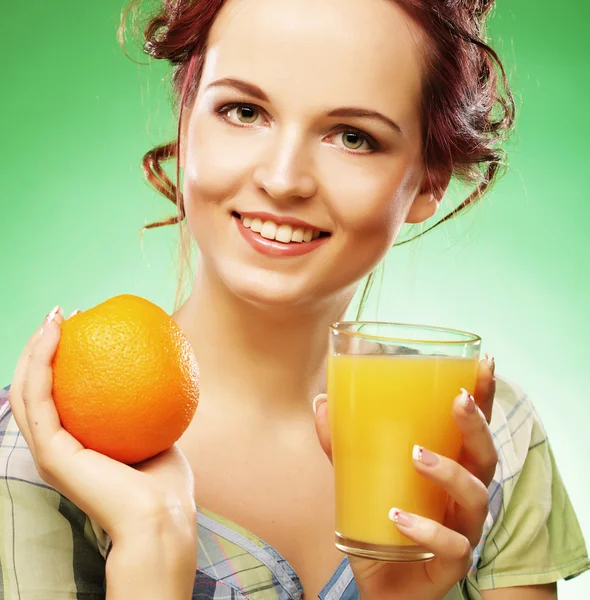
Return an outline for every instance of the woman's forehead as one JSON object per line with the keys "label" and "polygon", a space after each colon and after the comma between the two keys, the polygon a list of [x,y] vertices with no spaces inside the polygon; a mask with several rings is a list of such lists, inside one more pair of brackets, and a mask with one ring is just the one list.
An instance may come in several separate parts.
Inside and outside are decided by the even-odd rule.
{"label": "woman's forehead", "polygon": [[206,85],[216,79],[226,77],[245,79],[264,89],[269,95],[287,93],[289,97],[321,104],[366,104],[369,98],[374,103],[396,104],[400,113],[415,109],[421,86],[421,31],[392,0],[229,0],[220,13],[212,29],[202,84]]}

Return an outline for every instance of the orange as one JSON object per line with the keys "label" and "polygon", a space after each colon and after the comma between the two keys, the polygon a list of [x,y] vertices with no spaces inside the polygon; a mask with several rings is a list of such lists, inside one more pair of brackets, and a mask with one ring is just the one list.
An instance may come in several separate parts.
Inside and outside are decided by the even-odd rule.
{"label": "orange", "polygon": [[84,446],[127,464],[137,463],[153,456],[172,446],[187,428],[196,410],[199,396],[199,371],[191,345],[177,324],[164,310],[147,300],[133,295],[121,295],[108,300],[63,322],[61,326],[61,338],[53,360],[53,395],[62,426]]}

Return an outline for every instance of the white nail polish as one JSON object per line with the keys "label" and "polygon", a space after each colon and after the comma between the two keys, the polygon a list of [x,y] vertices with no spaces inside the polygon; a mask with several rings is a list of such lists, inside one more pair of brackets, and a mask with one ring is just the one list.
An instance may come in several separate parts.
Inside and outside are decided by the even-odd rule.
{"label": "white nail polish", "polygon": [[406,512],[394,507],[389,512],[389,519],[395,523],[395,524],[404,528],[413,528],[416,524],[416,517],[412,514]]}
{"label": "white nail polish", "polygon": [[320,401],[324,401],[323,395],[319,395],[315,397],[313,401],[312,406],[314,414],[317,414],[317,407]]}
{"label": "white nail polish", "polygon": [[412,452],[412,456],[413,460],[418,462],[422,462],[422,457],[423,449],[422,447],[418,445],[414,445],[413,448]]}
{"label": "white nail polish", "polygon": [[39,333],[39,337],[41,337],[42,336],[47,325],[52,322],[55,318],[58,312],[61,311],[61,307],[57,304],[49,313],[46,317],[42,327],[40,329]]}
{"label": "white nail polish", "polygon": [[52,321],[61,309],[59,305],[56,305],[50,312],[47,316],[46,321],[48,323]]}
{"label": "white nail polish", "polygon": [[461,389],[461,403],[464,409],[468,413],[474,413],[476,409],[476,406],[473,398],[468,391],[463,388],[459,388]]}

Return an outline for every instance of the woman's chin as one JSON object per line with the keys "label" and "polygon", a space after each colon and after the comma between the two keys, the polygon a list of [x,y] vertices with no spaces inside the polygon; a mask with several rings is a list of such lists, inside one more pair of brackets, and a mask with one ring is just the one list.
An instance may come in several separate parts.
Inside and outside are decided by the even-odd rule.
{"label": "woman's chin", "polygon": [[305,290],[300,288],[269,285],[269,281],[263,286],[259,286],[250,282],[243,282],[244,285],[239,285],[238,282],[233,282],[230,290],[236,297],[250,304],[268,309],[275,309],[279,310],[299,307],[310,304],[320,303],[321,299],[310,290]]}
{"label": "woman's chin", "polygon": [[280,258],[272,268],[267,265],[253,264],[242,257],[223,260],[214,260],[221,257],[206,257],[203,252],[201,266],[201,277],[197,276],[195,283],[197,290],[201,285],[198,280],[202,278],[202,283],[208,281],[209,295],[222,294],[243,302],[253,306],[262,307],[267,311],[276,310],[280,312],[291,310],[298,312],[302,310],[315,312],[325,310],[331,311],[331,306],[340,305],[351,299],[362,275],[356,273],[357,269],[334,269],[330,267],[332,260],[318,261],[310,261],[305,265],[281,264]]}
{"label": "woman's chin", "polygon": [[246,268],[238,272],[226,273],[223,279],[227,291],[235,297],[251,305],[263,308],[267,310],[276,310],[280,311],[305,307],[321,306],[326,300],[326,290],[321,289],[307,276],[288,275],[280,272],[270,272],[258,273]]}

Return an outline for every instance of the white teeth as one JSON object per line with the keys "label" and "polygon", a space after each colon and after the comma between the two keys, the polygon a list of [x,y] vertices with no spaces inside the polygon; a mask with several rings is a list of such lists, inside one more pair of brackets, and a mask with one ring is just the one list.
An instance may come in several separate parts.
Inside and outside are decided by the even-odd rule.
{"label": "white teeth", "polygon": [[293,231],[291,226],[286,224],[282,224],[276,231],[275,240],[285,243],[288,243],[292,241],[292,237]]}
{"label": "white teeth", "polygon": [[270,240],[276,240],[283,243],[297,242],[295,243],[309,242],[320,237],[320,231],[316,230],[300,228],[295,229],[291,226],[287,224],[278,225],[272,221],[263,221],[259,218],[242,217],[242,222],[245,227],[249,228],[253,231],[259,233],[263,237]]}
{"label": "white teeth", "polygon": [[261,228],[260,235],[267,239],[274,240],[277,232],[277,225],[271,221],[265,221]]}
{"label": "white teeth", "polygon": [[295,230],[294,230],[292,234],[291,241],[294,242],[299,242],[297,243],[303,242],[304,233],[304,229],[303,228],[299,228]]}

